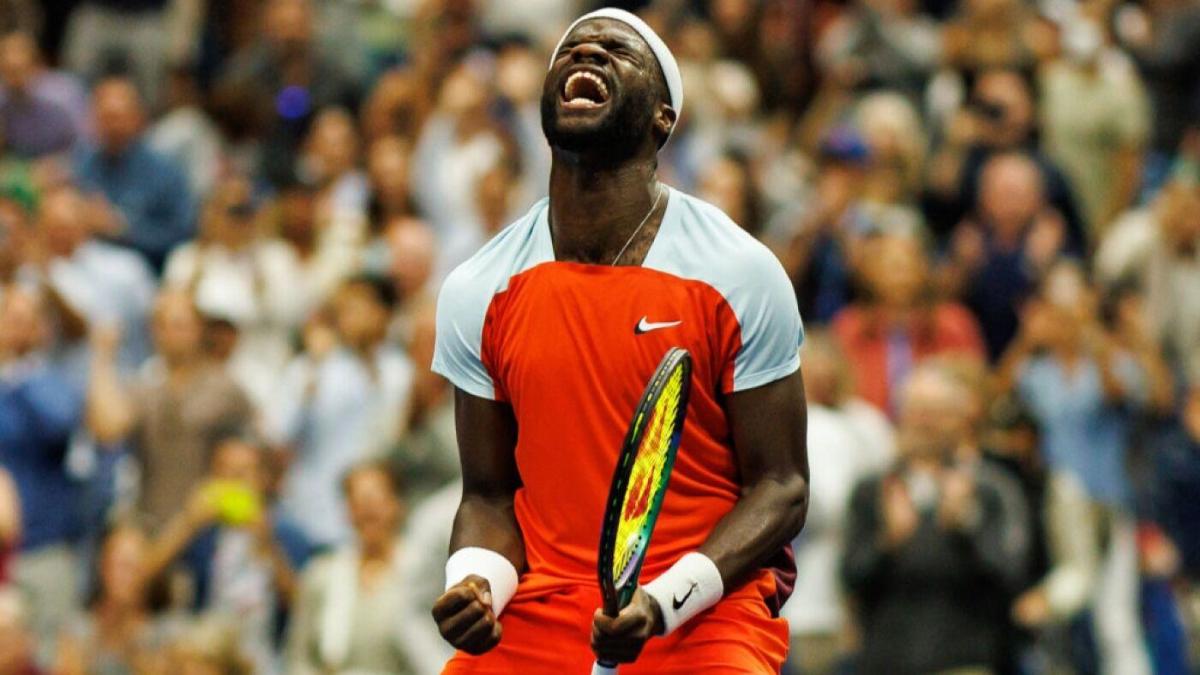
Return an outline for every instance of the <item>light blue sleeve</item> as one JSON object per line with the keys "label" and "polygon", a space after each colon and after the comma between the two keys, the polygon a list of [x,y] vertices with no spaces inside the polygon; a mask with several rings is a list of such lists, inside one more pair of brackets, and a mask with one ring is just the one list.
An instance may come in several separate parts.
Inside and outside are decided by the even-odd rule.
{"label": "light blue sleeve", "polygon": [[494,382],[482,359],[482,338],[484,319],[491,300],[490,293],[481,291],[472,284],[470,274],[461,267],[448,276],[439,294],[437,306],[436,336],[432,370],[445,377],[456,387],[472,395],[492,400],[496,399]]}
{"label": "light blue sleeve", "polygon": [[783,378],[797,371],[800,366],[799,350],[804,338],[804,330],[794,289],[781,264],[767,248],[756,246],[734,263],[735,271],[742,281],[733,285],[726,298],[734,310],[741,331],[741,347],[735,357],[731,392],[758,387]]}

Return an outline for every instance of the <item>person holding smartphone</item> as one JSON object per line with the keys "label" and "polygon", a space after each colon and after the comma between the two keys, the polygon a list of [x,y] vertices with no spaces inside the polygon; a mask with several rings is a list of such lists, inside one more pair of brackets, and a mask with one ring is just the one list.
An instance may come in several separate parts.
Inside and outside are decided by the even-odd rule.
{"label": "person holding smartphone", "polygon": [[175,515],[152,544],[147,575],[153,579],[175,565],[190,577],[195,591],[193,607],[226,616],[238,623],[244,649],[255,662],[257,673],[279,673],[275,654],[276,620],[291,602],[296,586],[296,573],[313,551],[299,529],[271,513],[267,495],[267,475],[262,448],[253,442],[235,436],[216,444],[207,476],[192,493],[185,508]]}

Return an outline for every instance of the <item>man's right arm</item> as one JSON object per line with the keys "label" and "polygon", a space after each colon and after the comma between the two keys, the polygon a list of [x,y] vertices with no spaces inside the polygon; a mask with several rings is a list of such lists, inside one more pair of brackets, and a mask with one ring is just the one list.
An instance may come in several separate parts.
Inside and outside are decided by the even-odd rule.
{"label": "man's right arm", "polygon": [[525,566],[524,544],[514,511],[514,495],[521,483],[515,461],[517,426],[511,406],[506,403],[477,397],[456,388],[456,426],[463,477],[463,496],[455,519],[451,541],[451,560],[447,567],[447,590],[434,605],[433,614],[441,634],[454,647],[473,654],[485,653],[499,643],[501,633],[498,615],[515,590],[516,577]]}

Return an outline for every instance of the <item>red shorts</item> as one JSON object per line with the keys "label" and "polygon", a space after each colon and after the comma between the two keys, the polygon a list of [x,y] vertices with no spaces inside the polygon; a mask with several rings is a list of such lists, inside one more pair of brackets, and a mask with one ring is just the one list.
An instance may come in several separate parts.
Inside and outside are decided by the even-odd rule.
{"label": "red shorts", "polygon": [[[753,585],[748,585],[730,594],[714,607],[694,618],[669,636],[652,638],[646,645],[637,662],[620,666],[620,675],[692,675],[699,673],[719,675],[779,673],[788,652],[788,628],[785,620],[771,617],[765,604]],[[501,618],[503,632],[499,646],[477,658],[460,652],[444,667],[443,675],[588,675],[594,660],[590,645],[592,615],[600,603],[599,589],[577,586],[536,596],[518,593],[506,608]]]}

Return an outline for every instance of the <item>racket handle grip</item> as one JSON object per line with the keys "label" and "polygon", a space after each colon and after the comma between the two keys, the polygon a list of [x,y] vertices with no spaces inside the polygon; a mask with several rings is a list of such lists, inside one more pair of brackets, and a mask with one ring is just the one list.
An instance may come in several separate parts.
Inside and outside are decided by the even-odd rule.
{"label": "racket handle grip", "polygon": [[617,675],[618,670],[616,665],[607,665],[595,662],[592,671],[592,675]]}

